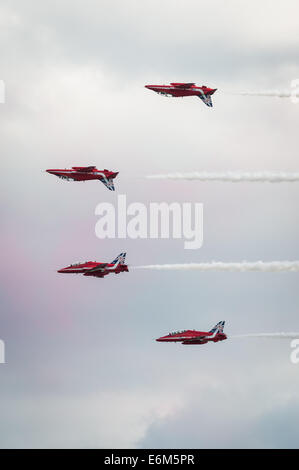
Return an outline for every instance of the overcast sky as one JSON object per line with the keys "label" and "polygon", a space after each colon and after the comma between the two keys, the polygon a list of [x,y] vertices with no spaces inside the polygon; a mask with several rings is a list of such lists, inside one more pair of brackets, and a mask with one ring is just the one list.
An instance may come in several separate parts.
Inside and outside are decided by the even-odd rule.
{"label": "overcast sky", "polygon": [[[84,260],[110,261],[125,250],[130,265],[218,261],[299,260],[298,184],[230,183],[147,180],[144,175],[180,171],[298,171],[298,106],[289,99],[232,95],[243,90],[288,89],[299,76],[298,51],[298,2],[290,0],[172,1],[25,1],[3,0],[0,7],[0,77],[6,84],[6,104],[0,104],[0,134],[2,177],[1,210],[1,300],[0,337],[6,344],[6,365],[0,365],[0,447],[146,447],[155,448],[298,447],[299,390],[299,365],[290,363],[290,341],[247,338],[187,348],[179,344],[157,344],[154,339],[169,332],[189,328],[209,331],[219,320],[226,320],[226,334],[290,331],[299,331],[298,308],[298,273],[224,273],[132,271],[103,279],[57,275],[57,269]],[[95,234],[95,207],[101,202],[117,202],[117,194],[126,194],[128,202],[200,202],[204,204],[204,244],[200,250],[184,250],[182,240],[99,240]],[[92,164],[120,172],[112,194],[101,183],[68,183],[43,172],[48,169]],[[174,82],[189,81],[217,88],[212,110],[195,98],[168,100],[144,88],[145,84]]]}

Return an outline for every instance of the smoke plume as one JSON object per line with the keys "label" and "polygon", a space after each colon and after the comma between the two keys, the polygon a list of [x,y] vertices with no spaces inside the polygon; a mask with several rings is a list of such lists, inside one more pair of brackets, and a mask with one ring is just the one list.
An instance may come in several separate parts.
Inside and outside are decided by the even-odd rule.
{"label": "smoke plume", "polygon": [[245,272],[251,271],[262,272],[299,272],[299,261],[279,261],[265,262],[261,261],[253,262],[249,262],[245,261],[241,262],[220,262],[212,261],[214,262],[202,263],[176,264],[146,265],[142,266],[135,266],[136,269],[163,270],[182,270],[215,271]]}
{"label": "smoke plume", "polygon": [[188,180],[210,181],[227,182],[269,182],[273,183],[288,182],[299,182],[299,172],[294,172],[290,173],[286,172],[271,172],[267,171],[259,172],[234,172],[230,171],[222,172],[196,172],[182,173],[174,173],[151,175],[146,176],[149,179],[165,179]]}
{"label": "smoke plume", "polygon": [[250,337],[255,338],[259,338],[280,339],[299,339],[299,332],[280,332],[278,333],[261,333],[251,334],[233,335],[229,337],[232,338],[248,338]]}

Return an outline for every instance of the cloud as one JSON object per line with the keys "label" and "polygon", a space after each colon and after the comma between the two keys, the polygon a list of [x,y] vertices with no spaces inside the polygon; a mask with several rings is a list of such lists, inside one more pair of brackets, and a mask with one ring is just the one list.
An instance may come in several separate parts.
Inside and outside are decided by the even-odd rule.
{"label": "cloud", "polygon": [[[91,63],[100,65],[106,70],[123,77],[148,75],[154,77],[167,79],[169,75],[177,75],[177,79],[200,76],[202,80],[212,79],[216,74],[232,81],[242,71],[251,76],[253,69],[270,70],[274,73],[277,68],[292,63],[296,64],[297,36],[296,11],[298,14],[298,5],[294,0],[271,2],[252,2],[242,6],[235,0],[228,0],[224,6],[222,0],[214,0],[208,3],[191,0],[187,2],[177,2],[175,10],[171,2],[146,1],[141,4],[135,0],[130,0],[125,4],[119,0],[99,3],[93,0],[75,3],[66,0],[61,2],[44,3],[42,8],[33,1],[26,2],[26,7],[20,1],[6,2],[2,8],[6,19],[2,35],[8,42],[13,40],[20,56],[25,54],[27,62],[34,62],[42,66],[52,62],[68,61],[79,63]],[[2,54],[5,58],[6,44],[4,40]]]}
{"label": "cloud", "polygon": [[[294,389],[286,392],[282,383],[277,385],[275,374],[271,375],[275,369],[270,368],[270,374],[263,377],[260,370],[251,371],[247,376],[238,369],[238,376],[233,376],[225,367],[225,374],[217,371],[214,380],[198,373],[197,384],[193,383],[192,389],[185,396],[185,405],[171,415],[158,419],[150,425],[144,438],[139,441],[138,446],[142,448],[266,448],[298,448],[298,442],[296,438],[296,419],[299,403]],[[255,381],[259,379],[259,384],[255,386],[254,393],[252,387],[252,373]],[[272,388],[275,382],[276,391]]]}
{"label": "cloud", "polygon": [[297,150],[298,108],[287,101],[216,93],[212,113],[196,100],[167,100],[146,91],[142,85],[153,81],[162,82],[186,80],[233,90],[283,88],[298,76],[297,1],[251,2],[240,8],[240,1],[181,2],[135,1],[2,1],[0,34],[1,76],[6,85],[6,104],[1,106],[2,203],[1,338],[6,342],[6,364],[2,366],[1,443],[7,447],[69,446],[73,447],[172,446],[225,446],[246,444],[251,428],[266,445],[288,444],[276,425],[268,443],[269,426],[273,422],[293,425],[289,404],[297,411],[298,372],[289,365],[289,347],[282,341],[227,341],[223,348],[160,349],[154,338],[171,328],[205,328],[224,317],[228,322],[228,334],[238,331],[298,331],[297,274],[230,273],[159,273],[133,270],[126,276],[100,280],[57,276],[57,269],[72,262],[89,259],[110,260],[125,250],[132,265],[174,262],[186,264],[195,260],[173,240],[98,240],[94,233],[96,204],[115,200],[100,184],[72,184],[56,180],[44,172],[45,168],[90,164],[119,171],[118,190],[132,201],[204,202],[204,244],[195,259],[298,259],[297,185],[243,185],[157,181],[146,182],[138,175],[164,173],[174,168],[183,173],[194,170],[208,171],[298,171]]}
{"label": "cloud", "polygon": [[2,425],[0,426],[1,448],[29,448],[33,447],[44,448],[114,448],[116,443],[118,448],[132,448],[137,440],[144,434],[149,424],[154,420],[168,415],[175,404],[165,397],[159,400],[153,395],[145,397],[146,393],[135,392],[129,393],[125,390],[120,390],[116,392],[111,390],[107,393],[88,394],[81,396],[76,393],[72,396],[58,396],[46,394],[40,394],[35,397],[31,396],[18,401],[9,398],[5,400],[5,405],[0,404],[1,414],[3,418]]}

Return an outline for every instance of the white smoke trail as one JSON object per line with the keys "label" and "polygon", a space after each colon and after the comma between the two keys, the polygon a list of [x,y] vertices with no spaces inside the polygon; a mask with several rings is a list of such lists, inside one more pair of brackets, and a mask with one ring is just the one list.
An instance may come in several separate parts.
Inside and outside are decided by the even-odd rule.
{"label": "white smoke trail", "polygon": [[233,92],[230,94],[238,95],[257,96],[274,97],[285,98],[289,98],[293,97],[294,98],[299,96],[299,92],[297,89],[291,90],[286,90],[288,89],[284,90],[274,90],[254,91]]}
{"label": "white smoke trail", "polygon": [[288,332],[290,333],[285,332],[282,332],[278,333],[263,333],[251,334],[233,335],[228,337],[231,338],[245,338],[250,337],[255,338],[259,338],[280,339],[299,339],[299,331],[298,333],[294,332]]}
{"label": "white smoke trail", "polygon": [[265,272],[299,272],[299,261],[282,261],[262,262],[264,261],[250,262],[216,262],[214,261],[207,263],[172,264],[154,265],[135,266],[134,268],[138,269],[161,270],[188,270],[211,271],[219,271],[242,272],[254,271]]}
{"label": "white smoke trail", "polygon": [[149,179],[167,179],[190,180],[210,181],[229,182],[269,182],[273,183],[286,182],[299,182],[299,172],[294,172],[290,173],[286,172],[271,172],[267,171],[259,172],[237,172],[228,171],[224,172],[206,172],[174,173],[151,175],[146,176]]}

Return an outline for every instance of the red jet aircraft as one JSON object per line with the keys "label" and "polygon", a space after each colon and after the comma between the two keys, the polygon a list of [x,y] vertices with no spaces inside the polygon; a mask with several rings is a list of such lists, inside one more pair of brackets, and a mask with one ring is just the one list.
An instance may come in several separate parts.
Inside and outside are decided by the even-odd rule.
{"label": "red jet aircraft", "polygon": [[118,172],[113,172],[106,169],[100,171],[94,166],[89,166],[85,167],[73,167],[70,169],[50,169],[46,170],[48,173],[53,174],[63,179],[70,181],[100,180],[109,190],[113,191],[115,190],[113,180],[118,174]]}
{"label": "red jet aircraft", "polygon": [[183,330],[185,331],[171,333],[165,336],[160,337],[155,341],[162,342],[180,342],[185,345],[204,344],[210,341],[215,342],[226,340],[227,336],[223,332],[225,321],[220,321],[214,328],[208,332],[204,332],[193,330]]}
{"label": "red jet aircraft", "polygon": [[195,85],[195,83],[170,83],[170,85],[146,85],[145,87],[158,93],[164,96],[173,97],[198,96],[209,108],[213,106],[212,102],[211,95],[215,93],[216,89],[209,88],[205,86],[200,87]]}
{"label": "red jet aircraft", "polygon": [[128,267],[125,262],[126,253],[121,253],[117,258],[110,263],[104,263],[94,262],[90,261],[83,263],[74,264],[62,269],[58,270],[58,273],[71,273],[82,274],[85,276],[92,276],[96,277],[101,278],[111,273],[119,274],[121,272],[129,272]]}

